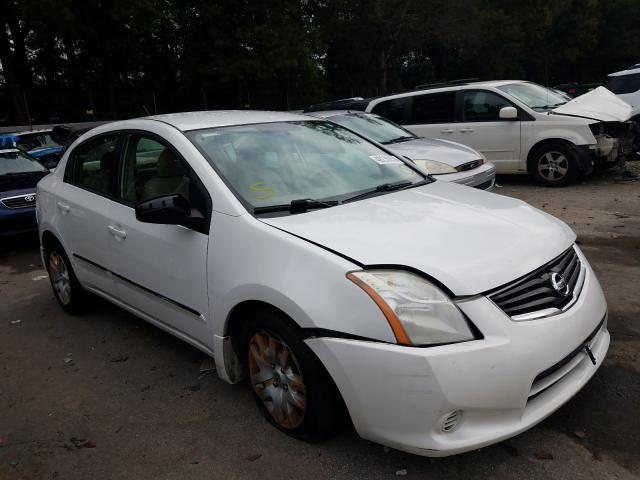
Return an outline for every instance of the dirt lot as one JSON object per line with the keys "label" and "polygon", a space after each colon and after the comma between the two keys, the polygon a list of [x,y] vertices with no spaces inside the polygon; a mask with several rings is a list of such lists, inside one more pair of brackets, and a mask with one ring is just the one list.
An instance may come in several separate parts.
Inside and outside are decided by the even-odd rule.
{"label": "dirt lot", "polygon": [[620,172],[610,171],[572,188],[553,190],[530,186],[525,178],[499,178],[499,193],[520,198],[565,220],[577,231],[581,248],[597,272],[609,302],[612,342],[609,354],[596,376],[574,399],[540,425],[509,441],[461,456],[432,460],[386,449],[360,439],[350,428],[325,444],[313,445],[297,442],[274,430],[261,418],[245,385],[227,386],[212,374],[201,376],[202,353],[113,306],[99,301],[93,313],[81,318],[64,315],[53,298],[39,258],[37,240],[24,237],[2,245],[0,255],[0,479],[58,479],[281,478],[393,478],[404,469],[408,477],[444,479],[485,478],[626,479],[640,476],[640,182],[618,182]]}

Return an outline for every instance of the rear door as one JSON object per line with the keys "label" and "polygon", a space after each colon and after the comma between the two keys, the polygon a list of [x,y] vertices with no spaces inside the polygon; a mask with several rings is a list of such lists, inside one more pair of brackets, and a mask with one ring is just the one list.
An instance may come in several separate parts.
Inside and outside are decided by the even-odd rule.
{"label": "rear door", "polygon": [[456,120],[456,91],[425,93],[391,99],[378,103],[370,111],[404,126],[418,136],[430,138],[439,138],[456,141],[457,137]]}
{"label": "rear door", "polygon": [[206,190],[188,164],[175,148],[156,135],[146,132],[128,132],[124,140],[122,162],[118,179],[118,201],[110,211],[108,247],[113,257],[113,270],[119,299],[151,322],[190,342],[211,349],[210,325],[208,316],[207,255],[209,226],[198,231],[183,226],[142,223],[135,218],[135,203],[162,195],[181,194],[209,220],[211,213],[211,200]]}
{"label": "rear door", "polygon": [[114,295],[115,285],[112,277],[108,272],[111,260],[108,248],[108,227],[110,219],[110,210],[114,203],[116,180],[117,161],[121,136],[117,133],[109,133],[90,139],[76,147],[71,153],[65,170],[64,181],[56,190],[55,206],[56,210],[56,228],[63,246],[73,264],[76,275],[84,286],[110,296]]}
{"label": "rear door", "polygon": [[469,146],[481,152],[490,161],[494,163],[498,172],[518,171],[520,163],[521,124],[520,119],[510,120],[499,119],[499,111],[504,107],[511,106],[517,108],[516,106],[500,95],[488,90],[461,90],[462,106],[462,116],[461,121],[457,126],[458,135],[457,140],[461,143]]}

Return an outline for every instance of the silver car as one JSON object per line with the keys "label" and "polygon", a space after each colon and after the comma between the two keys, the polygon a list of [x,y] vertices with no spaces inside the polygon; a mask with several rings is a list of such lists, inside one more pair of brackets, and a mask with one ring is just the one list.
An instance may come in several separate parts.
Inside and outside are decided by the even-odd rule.
{"label": "silver car", "polygon": [[446,140],[419,137],[402,127],[378,115],[356,111],[341,110],[313,112],[310,115],[332,121],[384,146],[395,154],[400,155],[412,161],[421,168],[440,179],[486,190],[493,189],[495,182],[495,167],[491,162],[487,162],[483,155],[477,151],[464,145]]}

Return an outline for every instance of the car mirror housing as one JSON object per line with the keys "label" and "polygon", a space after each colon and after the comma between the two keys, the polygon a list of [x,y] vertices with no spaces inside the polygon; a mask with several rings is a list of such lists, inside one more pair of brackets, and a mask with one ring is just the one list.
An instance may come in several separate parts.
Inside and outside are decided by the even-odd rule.
{"label": "car mirror housing", "polygon": [[137,203],[135,209],[136,219],[141,222],[148,223],[174,225],[181,225],[189,228],[196,229],[201,228],[205,220],[202,214],[197,210],[192,208],[190,203],[186,198],[179,194],[173,194],[153,198]]}
{"label": "car mirror housing", "polygon": [[499,113],[499,117],[500,119],[509,120],[514,120],[518,119],[518,112],[516,108],[511,106],[507,106],[500,109]]}

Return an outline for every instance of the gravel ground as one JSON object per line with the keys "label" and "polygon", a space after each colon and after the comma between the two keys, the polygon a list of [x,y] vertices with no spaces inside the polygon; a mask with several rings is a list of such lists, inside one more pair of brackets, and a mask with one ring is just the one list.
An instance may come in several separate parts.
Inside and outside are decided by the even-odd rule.
{"label": "gravel ground", "polygon": [[[482,450],[443,459],[422,458],[393,450],[359,439],[351,428],[325,443],[316,446],[295,441],[273,429],[260,417],[245,384],[231,386],[199,370],[203,356],[197,350],[115,307],[98,300],[94,312],[81,318],[66,316],[56,304],[39,258],[36,238],[22,237],[1,245],[0,256],[0,479],[64,479],[283,478],[393,478],[406,472],[406,477],[442,479],[482,478],[627,479],[640,477],[640,251],[640,182],[620,182],[620,171],[610,170],[568,189],[546,189],[530,185],[525,177],[500,177],[498,193],[522,199],[567,221],[578,234],[580,245],[598,274],[609,303],[612,340],[609,354],[596,376],[576,397],[544,422],[520,436]],[[629,167],[640,174],[640,163]]]}

